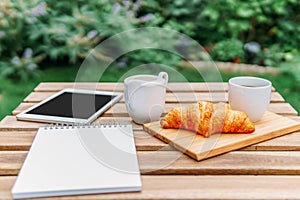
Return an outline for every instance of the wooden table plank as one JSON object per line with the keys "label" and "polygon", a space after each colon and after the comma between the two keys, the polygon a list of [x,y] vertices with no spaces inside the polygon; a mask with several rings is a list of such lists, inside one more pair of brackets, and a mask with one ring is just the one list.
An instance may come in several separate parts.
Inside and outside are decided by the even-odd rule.
{"label": "wooden table plank", "polygon": [[[224,92],[217,92],[213,93],[205,92],[199,93],[192,92],[190,93],[167,93],[166,96],[166,102],[169,103],[175,103],[179,102],[183,103],[187,103],[199,101],[223,102],[228,102],[228,94]],[[41,101],[55,94],[57,92],[31,92],[24,100],[24,102],[31,103],[36,103]],[[277,92],[272,92],[271,97],[271,102],[274,103],[285,102],[284,98]],[[120,102],[124,102],[124,98],[123,97],[120,101]]]}
{"label": "wooden table plank", "polygon": [[[221,92],[207,93],[197,93],[191,92],[193,93],[167,93],[166,96],[166,102],[169,103],[174,103],[178,102],[183,103],[189,103],[198,101],[202,101],[221,102],[228,102],[228,93]],[[272,92],[271,97],[271,103],[280,103],[278,102],[284,103],[285,101],[283,97],[277,92]]]}
{"label": "wooden table plank", "polygon": [[300,117],[298,116],[285,116],[296,121],[299,121],[300,123]]}
{"label": "wooden table plank", "polygon": [[[39,92],[57,92],[61,90],[66,88],[85,89],[111,91],[123,91],[124,89],[124,83],[122,82],[117,83],[113,82],[90,83],[83,83],[61,82],[57,83],[49,82],[43,82],[38,85],[34,90],[34,91]],[[168,83],[167,88],[168,91],[179,92],[188,92],[192,91],[199,92],[206,92],[210,91],[213,92],[228,91],[228,83],[212,82],[205,83],[205,82],[201,83],[197,82],[171,82],[173,83]]]}
{"label": "wooden table plank", "polygon": [[[124,83],[120,82],[118,83],[110,82],[92,83],[87,82],[83,83],[79,82],[78,83],[66,82],[42,82],[33,90],[36,92],[57,92],[63,89],[68,88],[94,89],[108,91],[123,91],[124,89]],[[226,82],[169,82],[167,86],[167,90],[169,91],[176,92],[188,92],[192,91],[197,92],[217,92],[228,91],[228,83]],[[273,86],[272,90],[275,91],[275,89]]]}
{"label": "wooden table plank", "polygon": [[16,115],[29,108],[36,104],[37,103],[21,103],[12,111],[12,115]]}
{"label": "wooden table plank", "polygon": [[30,147],[35,136],[37,131],[0,131],[0,149],[1,151],[14,150],[14,151],[19,150],[29,150]]}
{"label": "wooden table plank", "polygon": [[[160,199],[202,199],[282,199],[300,199],[300,192],[299,188],[300,180],[300,170],[300,131],[247,147],[243,149],[199,162],[193,160],[143,131],[141,126],[133,124],[136,144],[142,174],[154,174],[152,175],[142,175],[143,185],[143,191],[139,193],[128,193],[59,197],[59,199]],[[14,116],[7,116],[0,124],[0,175],[17,175],[38,128],[45,125],[41,123],[18,121]],[[227,97],[228,83],[168,83],[167,102],[165,112],[169,111],[172,107],[201,100],[227,102]],[[27,97],[28,102],[20,104],[12,113],[16,114],[62,89],[73,87],[74,83],[41,83],[32,94]],[[286,115],[290,118],[300,121],[295,109],[290,106],[279,93],[273,92],[269,110],[282,115]],[[121,123],[132,123],[126,111],[124,99],[111,108],[99,119],[103,123],[117,121]],[[11,199],[10,190],[16,176],[0,176],[0,199]],[[83,83],[82,87],[86,89],[94,89],[123,91],[124,83],[103,83],[95,85],[88,85],[91,83]],[[284,176],[288,174],[294,176]]]}
{"label": "wooden table plank", "polygon": [[[282,115],[298,115],[298,112],[288,103],[271,103],[268,109],[269,111]],[[129,116],[127,111],[126,108],[125,103],[117,103],[103,114],[103,116]],[[16,115],[25,110],[36,104],[37,103],[21,103],[20,105],[13,110],[12,115]],[[169,111],[173,108],[179,106],[185,106],[189,104],[187,103],[167,103],[164,109],[164,113],[170,112]]]}
{"label": "wooden table plank", "polygon": [[[240,151],[296,151],[300,151],[300,131],[276,138],[263,142],[249,146],[239,150]],[[34,137],[37,131],[0,131],[0,150],[4,151],[11,150],[15,151],[18,150],[29,150],[32,143]],[[146,132],[142,130],[143,131],[134,131],[135,141],[137,151],[146,151],[167,150],[175,150],[171,146],[154,137]]]}
{"label": "wooden table plank", "polygon": [[[27,130],[36,130],[40,127],[44,127],[46,123],[23,121],[17,120],[15,116],[6,116],[0,123],[0,131],[7,130],[20,130],[18,131]],[[105,116],[99,118],[93,123],[103,123],[101,124],[110,123],[115,123],[115,122],[123,124],[130,124],[132,123],[134,131],[135,130],[143,130],[142,126],[132,122],[132,119],[129,117],[121,117],[114,113],[110,116],[109,117]],[[298,116],[289,115],[285,116],[291,118],[295,120],[299,120]]]}
{"label": "wooden table plank", "polygon": [[[12,151],[25,150],[29,150],[30,147],[35,136],[37,132],[38,131],[0,131],[0,151],[5,151],[9,150]],[[135,139],[136,149],[140,151],[146,151],[167,150],[173,150],[173,147],[161,141],[144,131],[134,131],[134,135]]]}
{"label": "wooden table plank", "polygon": [[[17,121],[14,116],[7,116],[0,124],[0,130],[2,130],[0,133],[0,150],[28,150],[31,144],[31,142],[38,128],[44,126],[44,123],[29,122],[23,121]],[[242,150],[294,150],[300,150],[300,132],[296,132],[291,134],[254,145],[245,148]],[[136,136],[137,150],[157,150],[161,149],[170,150],[171,148],[170,146],[151,136],[147,132],[143,131],[141,125],[134,124],[134,133]],[[300,117],[295,117],[292,119],[299,121]],[[106,118],[108,122],[108,120],[113,118]],[[130,123],[129,118],[127,123]]]}
{"label": "wooden table plank", "polygon": [[277,151],[300,151],[300,133],[299,131],[287,135],[285,136],[279,137],[263,142],[254,145],[252,146],[256,148],[256,150],[262,151],[260,150]]}
{"label": "wooden table plank", "polygon": [[[157,175],[166,174],[173,175],[171,174],[200,175],[300,175],[300,151],[235,151],[228,153],[199,162],[192,159],[178,151],[137,151],[140,169],[142,174],[148,174]],[[0,175],[17,175],[24,161],[28,151],[0,151]]]}
{"label": "wooden table plank", "polygon": [[[6,116],[0,123],[0,131],[14,130],[15,131],[19,130],[20,131],[25,130],[29,131],[36,130],[41,127],[44,127],[47,123],[34,122],[24,121],[17,120],[15,116]],[[133,130],[143,130],[142,126],[132,122],[132,119],[129,117],[101,117],[94,121],[93,123],[100,124],[112,124],[116,123],[121,124],[132,124],[133,128]]]}
{"label": "wooden table plank", "polygon": [[166,151],[150,152],[144,151],[138,153],[141,172],[143,174],[166,174],[207,175],[281,175],[300,175],[300,152],[296,151],[294,152],[286,151],[235,151],[228,153],[199,162],[195,161],[187,156],[177,151]]}
{"label": "wooden table plank", "polygon": [[[142,175],[142,192],[118,193],[107,194],[72,196],[68,196],[56,198],[54,199],[69,200],[77,199],[80,200],[103,199],[107,200],[114,199],[175,199],[236,199],[234,200],[244,199],[300,199],[300,192],[299,188],[300,176],[228,176],[204,176],[200,175],[192,176],[185,175],[167,176],[160,176]],[[15,181],[16,177],[14,176],[2,176],[0,179],[0,200],[8,200],[12,199],[10,191]],[[43,198],[40,200],[53,199],[55,198]]]}
{"label": "wooden table plank", "polygon": [[288,103],[271,103],[268,108],[268,112],[269,111],[282,115],[293,115],[298,116],[298,112]]}
{"label": "wooden table plank", "polygon": [[70,82],[41,82],[34,90],[34,91],[41,92],[57,92],[63,89],[70,88],[81,89],[85,89],[94,90],[94,89],[107,91],[111,90],[118,91],[123,91],[124,89],[124,85],[123,83],[107,82],[96,83],[94,82],[80,82],[76,83]]}

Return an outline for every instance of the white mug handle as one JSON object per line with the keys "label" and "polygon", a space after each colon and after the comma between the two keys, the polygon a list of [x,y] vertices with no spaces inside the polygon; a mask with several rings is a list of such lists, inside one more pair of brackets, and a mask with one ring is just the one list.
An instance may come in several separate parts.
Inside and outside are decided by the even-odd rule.
{"label": "white mug handle", "polygon": [[163,80],[164,81],[163,83],[166,87],[166,85],[168,82],[168,74],[165,72],[160,72],[158,75],[159,79]]}

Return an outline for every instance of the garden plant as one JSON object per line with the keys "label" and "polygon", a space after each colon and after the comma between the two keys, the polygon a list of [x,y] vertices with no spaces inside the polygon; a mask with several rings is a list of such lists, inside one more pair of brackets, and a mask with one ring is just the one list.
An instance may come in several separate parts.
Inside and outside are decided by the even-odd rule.
{"label": "garden plant", "polygon": [[[287,77],[292,80],[289,89],[283,89],[286,94],[299,91],[300,77],[300,1],[296,0],[207,0],[154,0],[103,0],[99,1],[89,0],[0,0],[0,90],[0,112],[7,113],[41,80],[56,81],[72,81],[80,64],[88,54],[91,49],[109,37],[121,32],[135,28],[148,27],[159,27],[171,29],[185,34],[198,41],[215,61],[221,61],[239,63],[246,63],[279,68],[282,72],[279,76],[281,81]],[[159,63],[171,66],[182,71],[182,61],[180,57],[166,52],[153,50],[139,50],[120,57],[112,66],[112,74],[107,73],[106,81],[116,81],[114,75],[141,63]],[[29,87],[25,90],[15,89],[17,94],[5,91],[9,88],[13,90],[14,86],[26,88],[26,83]],[[59,77],[59,70],[73,72]],[[300,110],[300,104],[294,101],[296,108]],[[99,55],[99,59],[105,59],[105,55]],[[224,75],[224,80],[231,76],[232,75]],[[8,108],[3,102],[10,102]],[[191,77],[186,78],[191,81],[196,80]],[[183,72],[188,76],[188,70]],[[279,77],[270,77],[274,79]]]}

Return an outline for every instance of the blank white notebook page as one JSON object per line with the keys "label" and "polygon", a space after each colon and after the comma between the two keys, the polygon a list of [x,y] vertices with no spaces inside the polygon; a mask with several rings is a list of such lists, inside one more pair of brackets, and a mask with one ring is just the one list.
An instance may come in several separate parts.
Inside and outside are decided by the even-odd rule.
{"label": "blank white notebook page", "polygon": [[141,190],[141,183],[140,174],[132,130],[131,125],[104,126],[99,127],[84,127],[44,128],[40,128],[35,138],[31,148],[17,179],[12,191],[15,198],[64,195],[73,194],[84,194],[110,192],[137,191]]}

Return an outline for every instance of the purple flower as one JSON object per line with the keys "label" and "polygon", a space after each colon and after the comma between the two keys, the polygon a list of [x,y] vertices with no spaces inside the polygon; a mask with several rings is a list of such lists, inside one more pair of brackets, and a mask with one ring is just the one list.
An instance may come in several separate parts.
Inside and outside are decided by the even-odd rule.
{"label": "purple flower", "polygon": [[46,2],[40,2],[37,6],[31,9],[30,12],[32,15],[36,17],[41,16],[46,14],[46,9],[47,5]]}
{"label": "purple flower", "polygon": [[126,10],[127,9],[130,7],[131,3],[131,1],[129,0],[123,0],[123,2],[122,2]]}
{"label": "purple flower", "polygon": [[94,39],[98,34],[99,33],[95,30],[91,30],[93,31],[89,31],[87,35],[88,38],[90,39]]}
{"label": "purple flower", "polygon": [[21,62],[20,58],[18,56],[14,56],[11,60],[11,63],[14,65],[19,65]]}
{"label": "purple flower", "polygon": [[142,16],[138,19],[142,22],[147,22],[151,20],[155,17],[152,13],[148,13],[150,14],[147,14],[143,16]]}
{"label": "purple flower", "polygon": [[117,65],[119,68],[123,68],[127,66],[125,65],[127,65],[125,61],[121,61],[117,63]]}
{"label": "purple flower", "polygon": [[127,59],[126,58],[122,58],[118,63],[117,61],[117,65],[119,68],[123,68],[127,66]]}
{"label": "purple flower", "polygon": [[23,57],[29,59],[27,58],[31,58],[33,53],[32,49],[30,48],[26,48],[23,53]]}
{"label": "purple flower", "polygon": [[114,13],[118,13],[120,11],[121,5],[119,3],[115,3],[112,8],[112,12]]}
{"label": "purple flower", "polygon": [[5,37],[6,33],[4,31],[0,31],[0,39]]}
{"label": "purple flower", "polygon": [[31,71],[35,70],[37,67],[37,65],[33,63],[29,64],[26,68]]}

